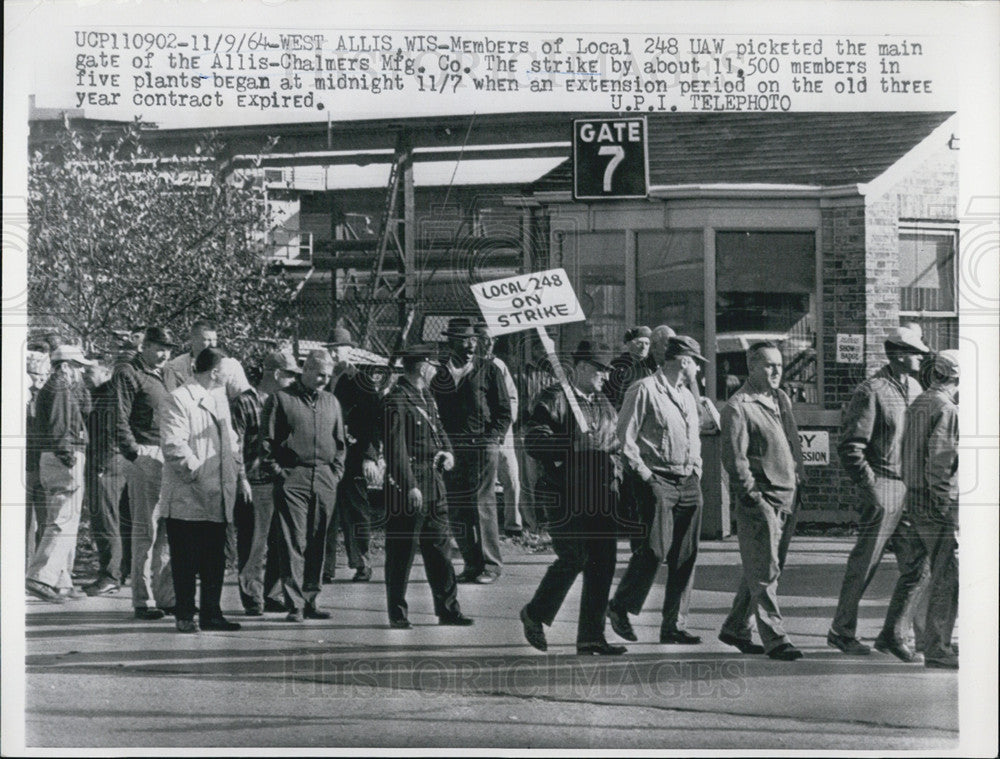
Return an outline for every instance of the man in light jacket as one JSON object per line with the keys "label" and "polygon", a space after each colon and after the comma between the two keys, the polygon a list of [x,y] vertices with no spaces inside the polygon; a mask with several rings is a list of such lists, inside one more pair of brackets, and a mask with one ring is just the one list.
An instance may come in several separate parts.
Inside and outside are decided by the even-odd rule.
{"label": "man in light jacket", "polygon": [[[796,425],[788,396],[779,388],[783,367],[782,353],[774,343],[762,342],[751,346],[748,351],[749,376],[746,382],[729,400],[721,415],[721,459],[729,477],[737,524],[743,574],[731,611],[722,628],[718,639],[746,653],[765,653],[772,659],[791,661],[801,658],[803,654],[790,641],[785,631],[777,600],[777,587],[797,518],[798,493],[804,474],[803,460]],[[751,642],[749,622],[751,615],[755,615],[762,646]]]}
{"label": "man in light jacket", "polygon": [[178,632],[196,633],[200,626],[194,621],[196,576],[201,579],[200,628],[204,630],[238,631],[240,625],[223,618],[220,603],[225,571],[226,526],[232,523],[237,490],[249,497],[250,487],[243,473],[241,450],[231,422],[229,408],[223,396],[214,391],[221,387],[220,366],[224,353],[214,348],[205,348],[196,358],[193,379],[172,392],[163,405],[160,432],[164,463],[160,501],[171,551],[173,584],[176,598],[175,618]]}

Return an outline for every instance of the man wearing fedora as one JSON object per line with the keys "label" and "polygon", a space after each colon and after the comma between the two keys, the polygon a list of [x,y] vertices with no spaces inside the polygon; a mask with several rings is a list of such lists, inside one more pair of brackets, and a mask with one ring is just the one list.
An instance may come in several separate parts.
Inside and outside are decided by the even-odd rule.
{"label": "man wearing fedora", "polygon": [[274,478],[260,464],[264,430],[262,421],[264,405],[272,394],[289,386],[301,372],[293,356],[276,350],[264,356],[260,381],[256,387],[249,388],[229,403],[233,427],[242,448],[244,470],[250,486],[250,498],[239,497],[233,513],[236,526],[240,597],[247,616],[261,616],[265,610],[278,611],[284,609],[284,601],[269,597],[272,592],[280,593],[277,564],[280,529],[274,510]]}
{"label": "man wearing fedora", "polygon": [[434,611],[442,625],[467,626],[474,622],[462,614],[457,598],[457,583],[449,552],[448,508],[442,474],[453,467],[454,459],[448,437],[442,426],[435,403],[427,387],[435,374],[437,348],[432,345],[417,345],[402,351],[403,376],[385,398],[384,433],[386,456],[386,519],[385,570],[387,605],[390,626],[394,629],[410,629],[405,595],[415,552],[419,548],[433,599]]}
{"label": "man wearing fedora", "polygon": [[458,317],[450,320],[443,334],[447,341],[448,359],[433,379],[431,388],[440,412],[442,424],[454,447],[456,463],[454,469],[445,476],[452,530],[464,560],[464,569],[458,578],[458,582],[494,583],[502,571],[495,485],[500,445],[512,421],[510,402],[500,370],[493,362],[477,356],[477,338],[473,322],[469,318]]}
{"label": "man wearing fedora", "polygon": [[331,347],[335,363],[331,387],[341,406],[348,443],[344,474],[338,485],[335,509],[327,532],[324,582],[331,582],[335,575],[338,526],[343,536],[349,567],[355,570],[353,582],[367,582],[373,577],[369,552],[371,525],[371,511],[368,499],[368,484],[377,478],[381,426],[380,415],[381,400],[375,383],[351,361],[351,350],[356,346],[350,333],[346,328],[338,327],[333,331]]}
{"label": "man wearing fedora", "polygon": [[571,390],[589,427],[587,433],[581,432],[562,387],[557,385],[544,389],[532,405],[524,441],[529,454],[541,463],[542,473],[536,485],[536,505],[551,535],[556,558],[543,577],[530,602],[519,612],[526,640],[538,650],[548,650],[543,625],[550,626],[578,575],[584,574],[576,639],[578,655],[619,655],[627,652],[624,646],[610,645],[605,638],[605,615],[616,562],[615,455],[619,449],[614,408],[603,392],[603,385],[612,370],[610,349],[605,344],[582,340],[573,354],[574,368]]}
{"label": "man wearing fedora", "polygon": [[[837,607],[827,638],[828,645],[851,655],[867,655],[871,650],[856,637],[860,600],[873,577],[888,543],[900,529],[906,488],[902,475],[901,449],[907,407],[923,392],[917,378],[922,357],[930,351],[913,328],[900,327],[883,343],[889,363],[855,390],[843,415],[838,451],[841,463],[856,485],[860,496],[859,532],[856,544],[849,556]],[[913,661],[916,656],[905,641],[913,625],[912,608],[907,608],[898,602],[890,605],[882,631],[874,643],[876,650],[894,655],[904,661]],[[909,550],[910,543],[904,540],[893,540],[901,573],[908,574],[912,562],[923,562]]]}
{"label": "man wearing fedora", "polygon": [[175,607],[175,595],[172,580],[167,536],[160,522],[159,498],[162,480],[163,455],[160,445],[160,409],[169,396],[166,383],[171,350],[177,346],[170,332],[164,328],[153,326],[145,329],[142,348],[132,360],[116,367],[112,380],[118,408],[117,431],[119,450],[128,463],[126,477],[132,523],[132,598],[135,618],[150,620],[161,618]]}
{"label": "man wearing fedora", "polygon": [[698,343],[689,336],[674,336],[667,339],[661,365],[655,374],[635,382],[626,393],[618,418],[617,431],[630,474],[641,532],[632,539],[632,556],[615,594],[608,606],[608,615],[615,633],[628,640],[638,640],[627,615],[640,613],[660,564],[668,565],[659,641],[663,643],[690,645],[700,643],[700,637],[686,631],[687,602],[698,550],[702,502],[700,479],[702,468],[698,403],[688,387],[697,374],[697,362],[704,362]]}
{"label": "man wearing fedora", "polygon": [[32,596],[60,604],[64,599],[60,592],[73,593],[72,573],[84,492],[84,461],[88,438],[86,421],[90,408],[90,397],[83,381],[83,368],[95,364],[86,358],[78,345],[60,345],[50,356],[52,372],[39,393],[36,403],[36,444],[39,455],[39,480],[45,503],[44,520],[40,538],[26,572],[26,589]]}

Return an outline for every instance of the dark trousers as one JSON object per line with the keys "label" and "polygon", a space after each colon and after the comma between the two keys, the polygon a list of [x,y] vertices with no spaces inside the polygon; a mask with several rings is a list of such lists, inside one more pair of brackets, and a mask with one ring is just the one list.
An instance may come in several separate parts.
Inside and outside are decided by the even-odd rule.
{"label": "dark trousers", "polygon": [[387,494],[387,509],[385,551],[385,575],[388,615],[391,622],[407,619],[408,606],[405,598],[409,576],[418,546],[423,559],[425,573],[432,593],[435,613],[438,617],[454,615],[460,612],[455,574],[449,554],[449,538],[448,514],[445,500],[440,500],[424,506],[424,512],[414,512],[407,504],[405,495],[397,490]]}
{"label": "dark trousers", "polygon": [[332,575],[336,567],[337,537],[338,527],[343,535],[348,561],[348,566],[353,569],[364,569],[370,565],[369,555],[371,520],[367,483],[364,477],[359,473],[354,475],[346,474],[338,484],[335,509],[327,534],[325,563],[326,573]]}
{"label": "dark trousers", "polygon": [[123,580],[130,575],[132,559],[132,520],[127,481],[119,501],[119,523],[122,551],[120,572]]}
{"label": "dark trousers", "polygon": [[120,519],[120,507],[126,483],[125,474],[126,459],[117,454],[109,462],[107,466],[99,468],[88,463],[85,482],[86,496],[91,523],[91,534],[97,549],[99,564],[98,571],[99,577],[106,577],[121,584],[123,562],[122,539]]}
{"label": "dark trousers", "polygon": [[557,557],[556,561],[548,568],[527,608],[528,617],[536,621],[550,626],[577,576],[584,574],[577,633],[577,644],[604,641],[605,617],[616,560],[616,541],[612,524],[603,530],[581,528],[572,520],[563,526],[550,528],[553,549]]}
{"label": "dark trousers", "polygon": [[646,527],[645,536],[636,536],[631,539],[632,556],[610,604],[617,610],[634,614],[640,613],[650,590],[661,562],[650,547],[649,531],[652,527],[657,510],[661,511],[663,529],[670,548],[663,562],[668,566],[663,606],[662,631],[671,631],[686,628],[687,610],[698,550],[702,505],[703,501],[699,478],[693,474],[683,478],[671,479],[654,474],[648,483],[634,477],[631,491],[636,501],[640,522]]}
{"label": "dark trousers", "polygon": [[280,526],[277,521],[274,505],[273,486],[269,484],[251,485],[252,502],[238,496],[234,509],[234,521],[237,533],[237,548],[240,594],[244,609],[259,609],[263,607],[265,595],[271,596],[276,585],[280,585],[278,567]]}
{"label": "dark trousers", "polygon": [[[922,646],[926,659],[939,659],[953,655],[952,636],[957,617],[959,588],[957,544],[954,521],[925,507],[921,509],[909,508],[906,517],[908,528],[903,536],[907,544],[905,551],[910,558],[905,568],[901,562],[901,573],[890,603],[890,611],[895,605],[912,611],[927,584],[927,607]],[[885,629],[881,635],[888,637]]]}
{"label": "dark trousers", "polygon": [[167,518],[165,522],[171,555],[171,565],[176,604],[175,616],[177,620],[193,620],[195,611],[195,596],[196,578],[200,578],[200,618],[203,622],[221,617],[221,597],[225,572],[226,523],[220,522],[185,520]]}
{"label": "dark trousers", "polygon": [[315,606],[321,587],[326,535],[336,496],[337,480],[329,466],[295,467],[286,470],[286,479],[275,488],[275,505],[281,528],[282,542],[279,561],[279,569],[286,604],[290,610],[301,610],[307,606]]}
{"label": "dark trousers", "polygon": [[490,445],[456,449],[454,469],[445,474],[449,517],[452,531],[464,560],[464,571],[474,573],[488,571],[498,576],[502,571],[495,487],[499,453],[498,445]]}

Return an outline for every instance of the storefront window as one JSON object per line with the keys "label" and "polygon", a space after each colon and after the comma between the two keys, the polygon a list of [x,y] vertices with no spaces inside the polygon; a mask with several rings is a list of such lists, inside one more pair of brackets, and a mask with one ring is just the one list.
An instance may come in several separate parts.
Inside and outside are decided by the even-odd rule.
{"label": "storefront window", "polygon": [[957,234],[951,230],[902,229],[899,236],[900,293],[900,320],[920,325],[926,343],[935,351],[958,347],[958,321],[956,309],[956,250]]}
{"label": "storefront window", "polygon": [[778,343],[783,355],[785,368],[783,386],[794,402],[818,403],[817,360],[816,244],[814,232],[717,232],[716,237],[716,356],[717,399],[727,400],[747,378],[746,349],[756,342],[768,340]]}
{"label": "storefront window", "polygon": [[685,334],[695,338],[704,348],[704,265],[703,234],[700,230],[655,231],[639,231],[636,236],[637,270],[637,322],[652,327],[663,324],[669,325],[679,334]]}
{"label": "storefront window", "polygon": [[[625,279],[625,238],[623,232],[603,232],[566,236],[564,260],[575,261],[575,271],[569,273],[574,276],[577,295],[587,319],[586,329],[592,339],[605,341],[614,349],[620,346],[626,328]],[[569,334],[573,330],[565,330],[564,335]],[[581,336],[573,333],[574,340]]]}

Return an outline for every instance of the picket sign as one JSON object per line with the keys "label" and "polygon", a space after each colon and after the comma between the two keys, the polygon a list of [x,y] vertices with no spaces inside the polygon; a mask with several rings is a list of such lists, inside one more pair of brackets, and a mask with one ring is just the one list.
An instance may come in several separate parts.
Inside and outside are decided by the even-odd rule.
{"label": "picket sign", "polygon": [[589,431],[589,426],[583,414],[574,391],[556,353],[554,344],[546,329],[547,325],[582,321],[586,318],[565,271],[560,268],[480,283],[471,286],[472,293],[478,304],[490,333],[495,336],[530,329],[534,327],[581,431],[585,433]]}

